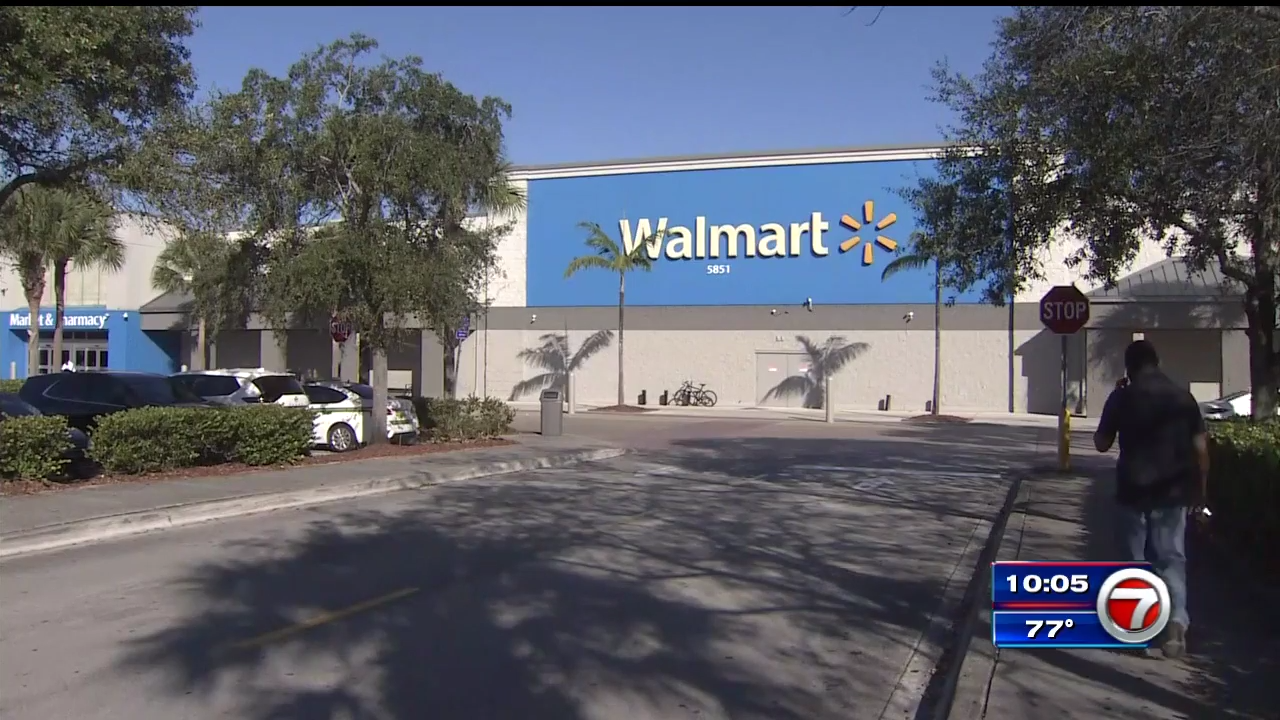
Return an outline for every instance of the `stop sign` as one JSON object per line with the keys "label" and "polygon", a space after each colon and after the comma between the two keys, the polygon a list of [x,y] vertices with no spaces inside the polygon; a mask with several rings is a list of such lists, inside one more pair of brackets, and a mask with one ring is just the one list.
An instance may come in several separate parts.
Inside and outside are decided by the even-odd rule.
{"label": "stop sign", "polygon": [[346,321],[334,316],[331,320],[329,327],[333,341],[339,343],[343,343],[352,335],[352,324],[348,321]]}
{"label": "stop sign", "polygon": [[1090,317],[1090,302],[1086,295],[1073,285],[1053,287],[1043,296],[1039,304],[1041,321],[1047,329],[1056,334],[1067,335],[1076,333],[1086,325]]}

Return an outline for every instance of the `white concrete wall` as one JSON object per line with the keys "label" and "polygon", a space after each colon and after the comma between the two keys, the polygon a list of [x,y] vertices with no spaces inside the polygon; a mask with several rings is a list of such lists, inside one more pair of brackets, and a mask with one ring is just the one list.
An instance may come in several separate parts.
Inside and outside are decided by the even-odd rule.
{"label": "white concrete wall", "polygon": [[[627,331],[626,336],[626,399],[632,404],[641,390],[647,390],[652,405],[664,389],[674,391],[685,379],[705,383],[719,395],[719,406],[757,406],[761,389],[757,387],[757,353],[799,353],[794,335],[780,335],[772,331]],[[838,408],[873,409],[885,395],[892,395],[894,409],[923,411],[932,391],[934,337],[932,331],[853,331],[809,334],[810,339],[820,343],[833,333],[870,347],[833,379],[833,394]],[[943,331],[942,407],[944,411],[1007,410],[1008,376],[1008,331]],[[517,383],[543,372],[521,362],[516,355],[521,349],[535,347],[547,329],[478,331],[462,346],[459,373],[459,393],[507,397]],[[615,343],[591,358],[574,378],[578,402],[602,405],[616,403],[617,351]],[[1020,354],[1015,356],[1015,403],[1019,411],[1026,410],[1028,388]],[[570,331],[570,348],[575,350],[590,331]],[[1014,338],[1020,347],[1039,334],[1035,331],[1019,331]]]}
{"label": "white concrete wall", "polygon": [[[138,218],[122,214],[117,217],[116,233],[125,246],[125,263],[122,269],[114,272],[96,267],[85,268],[73,267],[67,278],[66,302],[70,306],[92,306],[99,305],[114,309],[136,309],[156,298],[160,293],[153,288],[150,279],[152,269],[158,256],[165,246],[165,233],[144,225]],[[7,309],[25,307],[26,302],[18,275],[10,265],[0,266],[0,307]],[[53,279],[50,275],[41,305],[47,307],[53,305]]]}

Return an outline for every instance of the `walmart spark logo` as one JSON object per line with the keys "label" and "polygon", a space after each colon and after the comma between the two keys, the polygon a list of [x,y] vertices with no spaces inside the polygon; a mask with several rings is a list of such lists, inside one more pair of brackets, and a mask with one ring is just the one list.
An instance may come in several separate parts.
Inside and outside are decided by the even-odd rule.
{"label": "walmart spark logo", "polygon": [[[898,243],[892,239],[879,233],[894,225],[897,221],[896,213],[890,213],[877,222],[875,218],[875,210],[874,201],[868,200],[863,203],[862,221],[860,221],[848,214],[842,215],[840,224],[856,234],[840,244],[839,248],[842,253],[847,252],[861,244],[863,248],[862,252],[863,264],[868,266],[874,262],[874,248],[877,244],[891,252],[896,251]],[[868,233],[875,231],[876,235],[874,241],[868,240],[864,243],[860,235],[865,229]]]}

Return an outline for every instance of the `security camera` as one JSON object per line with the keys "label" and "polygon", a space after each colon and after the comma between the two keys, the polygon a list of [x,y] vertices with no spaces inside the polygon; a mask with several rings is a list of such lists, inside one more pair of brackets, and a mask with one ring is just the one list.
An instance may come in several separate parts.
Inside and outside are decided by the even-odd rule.
{"label": "security camera", "polygon": [[914,311],[908,311],[902,318],[908,323],[912,321],[914,317]]}
{"label": "security camera", "polygon": [[536,323],[537,317],[536,312],[535,314],[531,314],[530,321],[531,324]]}

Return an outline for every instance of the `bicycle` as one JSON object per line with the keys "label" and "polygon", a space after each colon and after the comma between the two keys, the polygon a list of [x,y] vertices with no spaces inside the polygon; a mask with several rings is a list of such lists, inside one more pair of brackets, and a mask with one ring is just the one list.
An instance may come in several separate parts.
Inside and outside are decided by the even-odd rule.
{"label": "bicycle", "polygon": [[706,388],[706,384],[700,384],[695,387],[691,381],[685,381],[675,393],[672,398],[672,404],[682,406],[691,406],[712,407],[716,405],[718,399],[715,392]]}

